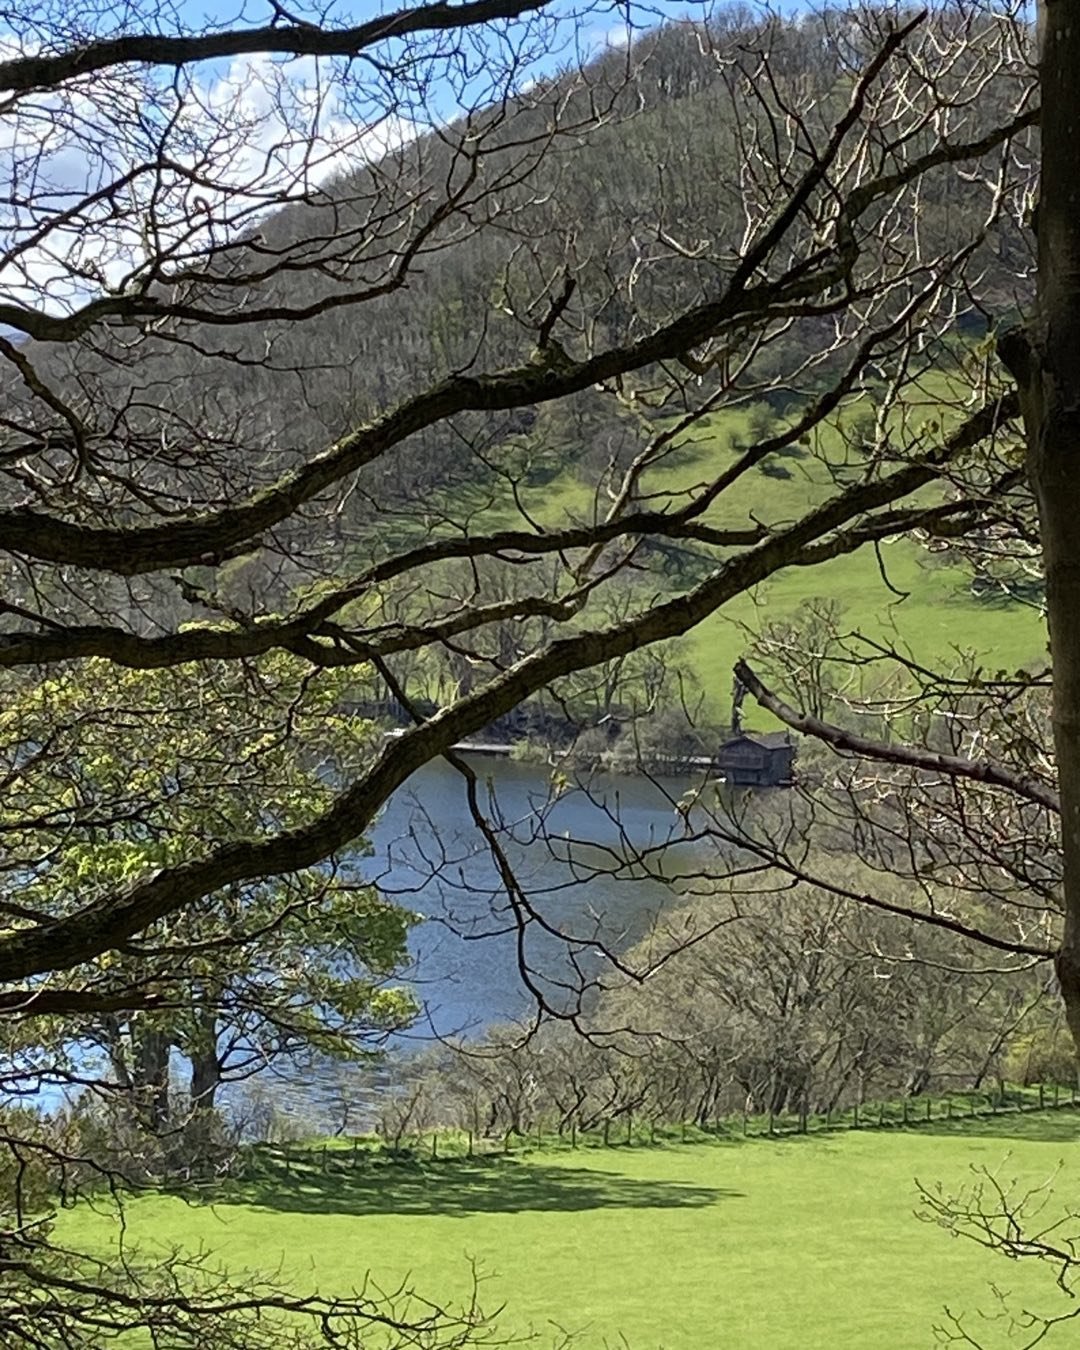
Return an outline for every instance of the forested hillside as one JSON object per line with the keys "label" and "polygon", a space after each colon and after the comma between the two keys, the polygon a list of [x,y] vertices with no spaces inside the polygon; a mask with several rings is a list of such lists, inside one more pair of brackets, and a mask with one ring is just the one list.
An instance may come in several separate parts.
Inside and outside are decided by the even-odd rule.
{"label": "forested hillside", "polygon": [[[579,361],[598,350],[626,348],[727,284],[748,239],[776,210],[804,167],[807,141],[824,143],[847,105],[874,36],[871,29],[840,43],[841,12],[770,21],[733,9],[702,23],[672,23],[562,73],[554,72],[433,130],[392,110],[376,139],[401,142],[363,169],[306,187],[282,210],[239,202],[236,221],[209,231],[178,281],[139,280],[194,316],[92,327],[75,342],[28,342],[25,354],[85,429],[86,456],[103,455],[107,486],[90,474],[75,488],[81,519],[112,524],[159,521],[196,498],[220,507],[273,484],[417,392],[453,375]],[[207,603],[235,617],[294,610],[321,576],[339,576],[431,537],[595,523],[617,510],[687,508],[696,484],[770,436],[775,447],[707,513],[695,537],[640,541],[644,575],[627,574],[610,600],[589,592],[588,613],[625,613],[659,581],[665,591],[702,576],[757,530],[916,447],[969,408],[986,370],[986,328],[1009,319],[1030,295],[1031,247],[1023,197],[1005,196],[990,156],[983,173],[953,174],[932,106],[949,100],[971,143],[1009,116],[1016,69],[983,59],[994,28],[956,43],[967,18],[936,14],[934,41],[950,49],[925,110],[907,120],[901,143],[869,137],[837,181],[896,172],[901,156],[931,158],[909,207],[868,201],[851,242],[851,272],[813,303],[789,302],[737,322],[702,350],[692,345],[658,369],[599,381],[557,400],[528,400],[421,424],[211,571],[188,570],[185,586],[154,576],[120,586],[102,574],[13,581],[13,598],[32,607],[52,586],[66,616],[87,623],[112,606],[145,633],[204,616]],[[876,636],[880,606],[925,576],[925,597],[908,606],[905,634],[925,660],[959,643],[1019,664],[1039,657],[1039,621],[992,606],[1032,585],[1025,562],[987,566],[938,541],[936,555],[904,542],[889,553],[896,580],[866,600],[872,560],[837,565],[823,584],[781,576],[775,619],[816,595]],[[640,661],[559,692],[583,724],[655,698],[664,663],[684,669],[692,720],[723,723],[729,712],[729,668],[744,639],[714,624],[644,672]],[[429,699],[472,687],[479,660],[513,661],[552,631],[550,613],[526,619],[495,612],[481,653],[435,647],[418,663],[406,651],[390,661],[404,688]],[[382,583],[377,604],[384,625],[417,624],[440,616],[447,603],[407,580]],[[826,198],[791,221],[788,257],[811,259],[832,230]],[[479,588],[504,606],[530,589],[520,567],[491,558]],[[813,433],[783,444],[785,430],[841,381],[849,392]],[[440,592],[461,597],[477,586],[474,564],[439,564]],[[12,502],[32,502],[43,488],[18,472],[0,487]],[[32,422],[39,399],[14,371],[8,383]],[[884,346],[871,337],[865,363],[852,353],[882,323],[894,331]],[[954,603],[983,588],[951,626],[940,602]],[[735,624],[762,627],[750,605],[730,609]],[[922,287],[918,336],[903,314]],[[621,478],[642,454],[645,467],[625,491]],[[144,459],[136,479],[124,467],[133,452]],[[683,717],[678,744],[693,748]]]}
{"label": "forested hillside", "polygon": [[[571,275],[577,289],[559,314],[558,344],[574,359],[595,348],[630,343],[725,282],[752,225],[787,187],[755,160],[754,142],[765,133],[792,138],[780,152],[797,172],[796,121],[825,136],[850,96],[858,52],[838,45],[831,14],[774,22],[766,40],[756,15],[723,10],[706,26],[673,24],[602,54],[588,67],[540,82],[511,101],[411,138],[366,170],[312,189],[308,200],[265,215],[206,259],[198,304],[226,306],[238,298],[228,279],[243,278],[243,303],[267,316],[241,327],[152,326],[121,366],[107,336],[34,354],[46,372],[55,366],[89,403],[99,387],[132,389],[124,420],[137,436],[141,408],[170,414],[170,440],[180,465],[192,425],[212,437],[215,453],[200,455],[200,470],[224,492],[273,479],[300,457],[323,447],[419,387],[454,372],[509,367],[529,361],[545,311]],[[460,415],[449,425],[423,428],[355,478],[338,518],[342,529],[406,510],[417,494],[456,484],[490,484],[497,474],[577,468],[589,485],[611,464],[624,468],[661,418],[691,407],[700,384],[691,360],[632,390],[606,384],[561,401],[493,415]],[[824,388],[858,335],[857,314],[839,325],[835,301],[812,313],[778,314],[763,331],[731,333],[724,358],[736,371],[723,406],[790,409]],[[964,263],[978,283],[941,298],[935,337],[916,357],[942,370],[962,360],[966,345],[1028,298],[1031,246],[1024,220],[1005,212]],[[986,184],[975,175],[958,178],[944,165],[921,178],[914,252],[930,259],[972,246],[973,227],[987,214]],[[969,79],[979,51],[953,55],[940,76],[942,97],[959,94],[973,139],[1007,114],[1012,77]],[[767,45],[775,101],[800,113],[777,125],[771,107],[747,105],[735,91],[731,61],[750,67]],[[858,265],[869,279],[895,260],[894,222],[870,212]],[[936,147],[935,121],[925,117],[905,138],[907,154],[924,154]],[[408,275],[395,257],[418,218],[424,221]],[[867,389],[887,386],[885,363],[864,372]],[[361,319],[344,299],[371,290]],[[247,452],[253,433],[267,448],[253,461]],[[878,168],[886,173],[896,152],[882,146]]]}

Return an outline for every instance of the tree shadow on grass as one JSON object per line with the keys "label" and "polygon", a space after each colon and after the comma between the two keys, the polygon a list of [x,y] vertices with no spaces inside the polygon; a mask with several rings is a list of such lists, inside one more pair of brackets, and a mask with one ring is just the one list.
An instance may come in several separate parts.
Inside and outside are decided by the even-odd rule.
{"label": "tree shadow on grass", "polygon": [[607,1208],[702,1208],[725,1198],[738,1198],[743,1192],[674,1182],[637,1180],[612,1172],[520,1162],[512,1158],[434,1162],[385,1160],[362,1157],[324,1172],[312,1154],[309,1161],[292,1161],[288,1172],[278,1159],[260,1158],[260,1174],[229,1185],[211,1198],[215,1204],[238,1203],[281,1212],[316,1214],[385,1214],[465,1217],[479,1212],[574,1211]]}

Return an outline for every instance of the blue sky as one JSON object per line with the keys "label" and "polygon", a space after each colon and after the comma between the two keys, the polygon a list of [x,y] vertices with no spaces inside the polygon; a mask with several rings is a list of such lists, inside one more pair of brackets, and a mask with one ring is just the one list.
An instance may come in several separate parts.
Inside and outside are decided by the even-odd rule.
{"label": "blue sky", "polygon": [[[535,78],[576,60],[587,59],[611,43],[623,43],[628,29],[652,28],[666,18],[707,12],[705,0],[651,0],[647,3],[625,0],[556,0],[542,12],[547,20],[558,20],[557,35],[549,50],[530,63],[529,74]],[[117,5],[102,5],[97,12],[80,14],[81,23],[102,37],[122,31],[197,32],[208,28],[261,27],[273,21],[274,9],[266,0],[125,0]],[[285,0],[285,10],[300,21],[321,21],[344,27],[423,0],[333,0],[329,5],[303,0]],[[229,69],[229,62],[204,62],[198,67],[201,82],[210,82]],[[439,117],[453,116],[453,107],[438,107]]]}

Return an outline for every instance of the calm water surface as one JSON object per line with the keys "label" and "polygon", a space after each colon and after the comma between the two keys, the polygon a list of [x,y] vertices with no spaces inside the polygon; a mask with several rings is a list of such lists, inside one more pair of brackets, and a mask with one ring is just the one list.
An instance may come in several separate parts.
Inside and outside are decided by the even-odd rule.
{"label": "calm water surface", "polygon": [[[678,900],[684,876],[704,860],[706,848],[686,841],[685,820],[674,804],[701,783],[686,779],[653,782],[641,776],[594,776],[585,789],[571,781],[556,792],[549,767],[472,756],[469,761],[480,779],[479,802],[520,887],[543,924],[533,919],[521,933],[487,840],[472,819],[461,774],[443,762],[427,765],[394,795],[369,834],[369,849],[351,861],[358,872],[420,918],[409,939],[411,961],[400,978],[413,987],[424,1009],[416,1026],[393,1046],[403,1052],[442,1036],[478,1036],[494,1024],[526,1018],[536,1009],[536,999],[521,976],[521,960],[550,1005],[566,1006],[577,997],[582,980],[601,974],[607,963],[590,941],[622,954],[644,935],[659,913]],[[279,1063],[252,1079],[270,1093],[276,1106],[320,1128],[331,1128],[340,1109],[342,1072],[338,1065]],[[347,1091],[357,1104],[351,1127],[371,1124],[370,1112],[382,1089],[379,1076],[349,1074]],[[63,1092],[49,1088],[35,1098],[48,1110],[62,1104]],[[225,1085],[221,1101],[239,1103],[249,1088]]]}
{"label": "calm water surface", "polygon": [[[675,803],[697,784],[685,779],[653,782],[641,776],[606,776],[590,778],[587,792],[574,785],[555,793],[547,767],[476,757],[469,760],[481,780],[479,799],[485,815],[498,825],[498,840],[528,901],[544,921],[526,924],[521,951],[535,983],[552,1004],[566,1006],[575,996],[582,977],[603,973],[604,956],[582,943],[597,940],[616,953],[624,952],[644,935],[659,912],[677,901],[686,875],[704,860],[705,847],[685,841],[685,823]],[[404,1053],[439,1036],[477,1036],[494,1024],[528,1017],[537,1006],[519,967],[519,929],[488,843],[472,819],[461,774],[441,761],[424,767],[392,798],[369,835],[371,853],[355,860],[356,869],[421,918],[410,937],[411,965],[402,973],[424,1006],[423,1017],[394,1047]],[[280,1108],[331,1129],[342,1098],[342,1071],[330,1065],[275,1070],[274,1100]],[[381,1089],[380,1076],[347,1075],[351,1129],[370,1127]],[[650,862],[644,868],[637,854],[644,851]]]}
{"label": "calm water surface", "polygon": [[[655,915],[678,895],[680,873],[692,868],[700,849],[684,842],[685,824],[673,805],[691,786],[686,780],[653,783],[643,777],[610,776],[591,778],[587,792],[572,786],[556,795],[549,770],[542,767],[480,758],[471,761],[483,783],[479,801],[487,817],[498,822],[500,843],[522,889],[545,923],[571,938],[596,939],[621,952],[642,936]],[[371,835],[373,855],[359,864],[384,890],[424,918],[411,936],[412,967],[405,973],[425,1004],[429,1027],[440,1034],[476,1032],[493,1023],[527,1014],[535,1002],[520,977],[517,923],[486,839],[471,819],[461,776],[445,763],[427,765],[391,799]],[[566,1000],[559,983],[571,977],[569,950],[594,971],[600,958],[575,943],[561,940],[534,922],[525,926],[524,955],[548,998]],[[638,850],[649,851],[647,868],[634,858]]]}

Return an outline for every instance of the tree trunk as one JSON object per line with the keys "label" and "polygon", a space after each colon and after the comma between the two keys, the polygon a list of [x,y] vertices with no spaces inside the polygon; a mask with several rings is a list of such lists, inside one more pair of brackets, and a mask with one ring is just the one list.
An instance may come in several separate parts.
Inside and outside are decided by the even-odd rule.
{"label": "tree trunk", "polygon": [[220,1067],[216,1047],[198,1051],[192,1058],[192,1070],[190,1080],[190,1105],[192,1111],[213,1111],[216,1104],[216,1091],[221,1082]]}
{"label": "tree trunk", "polygon": [[202,1015],[188,1051],[191,1067],[189,1098],[190,1111],[193,1115],[199,1112],[212,1112],[215,1107],[216,1092],[221,1083],[221,1064],[219,1059],[216,1017],[212,1013]]}
{"label": "tree trunk", "polygon": [[1037,211],[1038,285],[1036,314],[1024,334],[1005,334],[1000,343],[1001,356],[1017,380],[1024,417],[1030,478],[1038,506],[1046,579],[1047,606],[1053,674],[1053,724],[1061,803],[1061,838],[1064,868],[1064,928],[1056,969],[1073,1042],[1080,1049],[1080,0],[1047,0],[1042,7],[1041,113],[1041,184]]}
{"label": "tree trunk", "polygon": [[139,1025],[139,1020],[136,1016],[134,1034],[134,1065],[131,1077],[137,1093],[139,1116],[144,1126],[157,1134],[168,1129],[170,1114],[169,1079],[171,1040],[166,1033]]}

